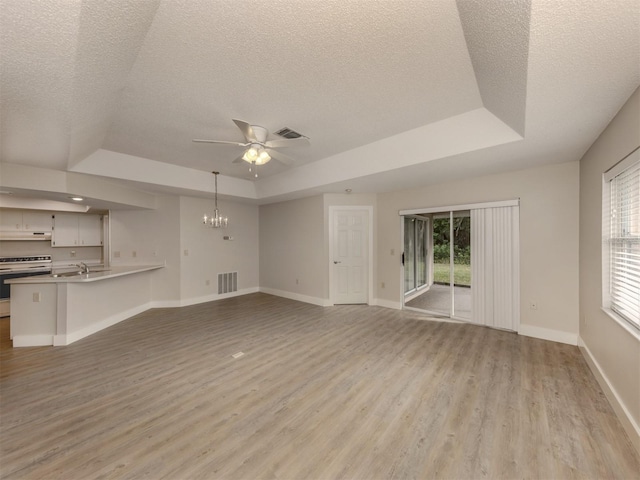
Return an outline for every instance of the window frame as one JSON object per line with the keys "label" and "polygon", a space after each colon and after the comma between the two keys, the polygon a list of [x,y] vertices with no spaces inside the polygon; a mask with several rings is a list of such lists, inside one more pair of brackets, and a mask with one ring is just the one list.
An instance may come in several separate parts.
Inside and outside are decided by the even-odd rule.
{"label": "window frame", "polygon": [[[614,207],[618,210],[622,210],[621,203],[616,203],[612,198],[612,185],[616,178],[634,168],[633,175],[640,175],[640,147],[638,147],[614,166],[605,172],[602,177],[602,305],[602,309],[610,316],[616,320],[628,330],[638,336],[640,335],[640,309],[634,318],[624,313],[623,308],[617,308],[612,298],[612,288],[614,284],[614,274],[612,266],[613,262],[612,250],[614,242],[620,245],[632,245],[640,241],[640,231],[631,235],[614,235],[615,224],[614,220],[615,216]],[[638,218],[633,218],[636,224],[640,224],[640,213],[637,213]],[[640,205],[640,195],[638,199]]]}

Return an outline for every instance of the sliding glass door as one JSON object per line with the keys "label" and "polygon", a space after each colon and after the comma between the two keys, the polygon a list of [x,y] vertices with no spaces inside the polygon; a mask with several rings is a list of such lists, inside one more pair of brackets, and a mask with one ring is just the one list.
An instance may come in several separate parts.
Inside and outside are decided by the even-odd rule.
{"label": "sliding glass door", "polygon": [[[465,319],[470,319],[471,314],[470,219],[470,211],[431,213],[420,221],[413,217],[405,217],[405,305],[440,315]],[[426,245],[432,243],[433,257],[428,258]],[[427,275],[430,264],[434,275],[430,280]],[[425,245],[424,249],[418,248]],[[433,228],[429,228],[430,222]]]}
{"label": "sliding glass door", "polygon": [[427,239],[428,231],[428,219],[416,217],[405,217],[404,222],[404,293],[408,294],[424,287],[427,283],[428,261],[427,257],[428,247]]}
{"label": "sliding glass door", "polygon": [[505,201],[453,207],[448,210],[429,209],[400,212],[403,218],[405,256],[404,271],[405,286],[404,305],[409,308],[418,309],[430,313],[489,326],[517,331],[519,323],[519,201]]}

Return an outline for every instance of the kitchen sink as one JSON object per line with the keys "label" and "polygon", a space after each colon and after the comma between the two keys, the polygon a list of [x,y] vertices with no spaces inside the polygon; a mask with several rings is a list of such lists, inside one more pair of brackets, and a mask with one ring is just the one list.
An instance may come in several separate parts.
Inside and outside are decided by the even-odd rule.
{"label": "kitchen sink", "polygon": [[88,273],[94,273],[110,271],[110,269],[104,268],[98,268],[94,269],[90,269],[89,272],[75,271],[59,273],[51,274],[51,277],[55,278],[64,277],[70,277],[82,275]]}
{"label": "kitchen sink", "polygon": [[51,274],[51,277],[55,278],[62,277],[69,277],[81,275],[83,273],[78,271],[79,272],[67,272],[61,273]]}

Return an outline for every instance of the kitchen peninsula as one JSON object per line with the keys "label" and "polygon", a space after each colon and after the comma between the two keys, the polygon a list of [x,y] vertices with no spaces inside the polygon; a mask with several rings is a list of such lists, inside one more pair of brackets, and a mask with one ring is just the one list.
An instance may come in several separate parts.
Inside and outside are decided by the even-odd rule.
{"label": "kitchen peninsula", "polygon": [[98,271],[67,276],[48,275],[13,279],[6,281],[11,284],[11,315],[10,330],[14,347],[40,346],[49,345],[60,346],[69,344],[97,332],[148,309],[151,297],[151,277],[155,270],[161,269],[165,265],[114,266]]}

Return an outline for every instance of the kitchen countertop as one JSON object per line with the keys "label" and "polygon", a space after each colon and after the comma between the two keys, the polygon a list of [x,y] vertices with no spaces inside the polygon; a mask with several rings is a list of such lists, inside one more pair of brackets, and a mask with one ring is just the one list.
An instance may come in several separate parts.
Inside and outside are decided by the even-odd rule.
{"label": "kitchen countertop", "polygon": [[86,274],[79,274],[72,276],[55,277],[51,275],[40,275],[21,278],[17,278],[5,280],[5,283],[14,284],[39,284],[62,283],[81,283],[98,281],[157,269],[164,268],[165,264],[153,264],[149,265],[112,266],[109,267],[97,269]]}

